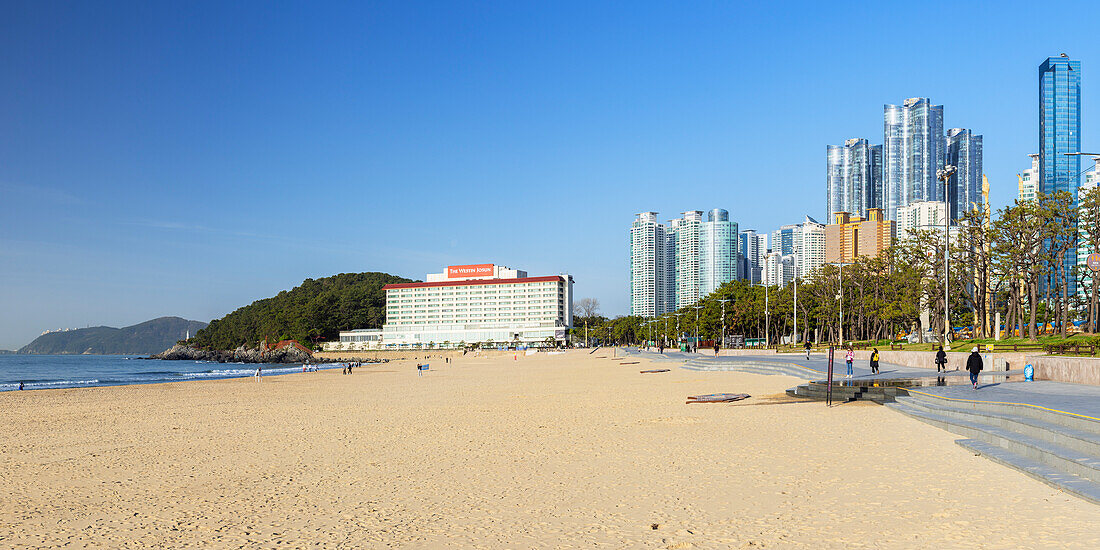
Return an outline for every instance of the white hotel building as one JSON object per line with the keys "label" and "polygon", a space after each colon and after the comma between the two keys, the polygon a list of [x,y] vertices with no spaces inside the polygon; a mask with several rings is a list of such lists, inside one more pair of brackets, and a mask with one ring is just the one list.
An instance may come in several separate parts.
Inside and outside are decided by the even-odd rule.
{"label": "white hotel building", "polygon": [[568,275],[537,277],[528,277],[526,272],[492,264],[448,266],[444,273],[426,275],[427,282],[386,285],[386,321],[381,329],[362,329],[340,332],[340,342],[325,343],[325,351],[375,349],[453,348],[487,342],[501,345],[563,343],[572,324],[573,278]]}

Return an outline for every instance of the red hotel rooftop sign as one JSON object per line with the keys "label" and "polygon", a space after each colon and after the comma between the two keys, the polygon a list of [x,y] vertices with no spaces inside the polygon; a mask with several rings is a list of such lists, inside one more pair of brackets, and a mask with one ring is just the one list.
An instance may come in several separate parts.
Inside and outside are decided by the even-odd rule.
{"label": "red hotel rooftop sign", "polygon": [[477,264],[473,265],[467,265],[447,266],[447,278],[490,276],[494,275],[494,264]]}

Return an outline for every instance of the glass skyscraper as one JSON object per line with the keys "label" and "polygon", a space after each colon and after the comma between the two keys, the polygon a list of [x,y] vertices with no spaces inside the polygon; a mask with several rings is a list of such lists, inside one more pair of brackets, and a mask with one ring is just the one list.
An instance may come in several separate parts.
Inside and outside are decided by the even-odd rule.
{"label": "glass skyscraper", "polygon": [[928,98],[908,98],[900,105],[884,105],[883,182],[883,206],[887,220],[896,220],[897,209],[921,200],[943,200],[943,184],[937,185],[937,170],[944,165],[943,106],[933,105]]}
{"label": "glass skyscraper", "polygon": [[870,145],[866,139],[848,139],[843,146],[827,146],[827,219],[833,219],[835,212],[848,212],[854,215],[866,217],[867,208],[882,208],[883,188],[882,172],[883,154],[881,145]]}
{"label": "glass skyscraper", "polygon": [[947,187],[951,220],[958,221],[963,214],[969,210],[981,208],[983,201],[981,193],[982,159],[982,135],[974,135],[969,129],[955,128],[948,130],[946,138],[946,155],[945,164],[956,166],[956,173],[949,179]]}
{"label": "glass skyscraper", "polygon": [[[1076,207],[1081,157],[1064,155],[1081,151],[1081,64],[1063,54],[1059,57],[1048,57],[1039,68],[1039,191],[1048,194],[1058,191],[1070,192]],[[1071,249],[1066,255],[1064,262],[1068,275],[1069,293],[1077,292],[1072,268],[1077,264],[1075,251]]]}
{"label": "glass skyscraper", "polygon": [[760,234],[750,229],[742,232],[739,239],[741,271],[740,277],[752,284],[760,284],[762,280],[762,273],[765,258],[768,249],[766,233]]}
{"label": "glass skyscraper", "polygon": [[730,221],[728,211],[721,209],[709,210],[707,222],[701,225],[699,242],[700,288],[701,296],[706,296],[727,282],[739,279],[738,226],[736,222]]}

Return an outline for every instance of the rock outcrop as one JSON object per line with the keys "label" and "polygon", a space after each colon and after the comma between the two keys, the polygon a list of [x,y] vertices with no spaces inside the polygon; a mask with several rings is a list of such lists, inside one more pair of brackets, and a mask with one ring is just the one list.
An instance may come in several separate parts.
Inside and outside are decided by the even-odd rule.
{"label": "rock outcrop", "polygon": [[263,363],[295,363],[318,362],[309,352],[298,346],[291,345],[268,350],[252,349],[241,346],[234,350],[205,350],[179,344],[177,344],[161,353],[150,356],[149,359],[210,361],[222,362]]}

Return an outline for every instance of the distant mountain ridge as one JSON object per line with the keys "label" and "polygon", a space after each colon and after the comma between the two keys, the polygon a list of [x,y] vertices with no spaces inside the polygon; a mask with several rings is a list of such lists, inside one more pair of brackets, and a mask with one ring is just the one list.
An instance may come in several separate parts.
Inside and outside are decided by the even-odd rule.
{"label": "distant mountain ridge", "polygon": [[102,326],[43,334],[27,345],[16,351],[21,354],[81,354],[104,355],[147,355],[160,352],[185,339],[189,331],[192,336],[209,324],[204,322],[189,320],[178,317],[162,317],[131,326],[122,328]]}

